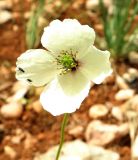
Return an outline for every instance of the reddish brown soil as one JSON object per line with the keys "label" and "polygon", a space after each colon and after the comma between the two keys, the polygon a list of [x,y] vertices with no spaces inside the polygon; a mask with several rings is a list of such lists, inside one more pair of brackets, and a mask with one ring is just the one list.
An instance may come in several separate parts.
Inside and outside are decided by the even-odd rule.
{"label": "reddish brown soil", "polygon": [[[14,148],[17,153],[17,156],[15,160],[31,160],[37,152],[44,152],[52,146],[59,143],[60,127],[63,116],[55,117],[51,116],[50,114],[44,111],[38,114],[32,110],[28,110],[24,109],[24,111],[21,117],[17,119],[6,119],[1,116],[0,119],[0,124],[4,124],[4,132],[0,132],[0,160],[10,160],[9,156],[4,153],[4,146],[8,145]],[[4,61],[11,60],[13,66],[14,66],[16,58],[24,51],[26,50],[25,37],[25,31],[24,22],[19,14],[18,9],[19,9],[17,4],[13,9],[13,13],[18,13],[12,21],[10,21],[5,24],[0,26],[0,58],[2,66]],[[118,88],[114,81],[114,77],[109,77],[105,84],[99,85],[95,85],[90,92],[89,96],[83,103],[78,111],[70,115],[68,125],[66,129],[65,140],[72,140],[76,138],[81,138],[85,141],[84,135],[80,135],[80,137],[75,137],[68,134],[68,126],[77,124],[81,124],[86,128],[87,124],[91,121],[88,115],[88,110],[92,104],[110,102],[114,104],[119,104],[114,99],[114,94],[117,92]],[[106,147],[117,152],[121,154],[121,160],[130,160],[130,140],[128,135]],[[11,138],[15,133],[18,128],[22,129],[24,133],[25,132],[29,132],[34,139],[35,139],[29,149],[23,149],[24,145],[24,139],[22,139],[20,143],[15,145],[16,144],[11,143]],[[11,67],[8,71],[4,72],[4,78],[2,74],[0,77],[2,79],[3,77],[6,82],[9,81],[13,83],[15,80],[13,71]],[[78,16],[79,11],[75,9],[75,11],[71,8],[66,11],[60,18],[69,17],[73,13]],[[104,122],[109,123],[118,123],[110,114],[105,118],[100,120]],[[89,24],[93,24],[98,23],[93,19],[89,19],[90,17],[86,16],[87,19],[81,18],[82,23],[87,23],[89,20]],[[121,68],[120,73],[124,71],[127,65],[123,63],[119,63],[119,68]],[[5,88],[7,89],[1,93],[9,92],[6,94],[10,94],[10,88]],[[0,100],[0,106],[6,103]],[[6,78],[5,78],[7,74],[10,75]],[[82,4],[82,11],[84,6]],[[26,8],[30,8],[27,5]],[[71,17],[76,17],[72,15]],[[99,32],[101,33],[101,29]]]}
{"label": "reddish brown soil", "polygon": [[[7,156],[4,152],[4,146],[8,145],[9,146],[13,147],[17,153],[17,155],[16,159],[19,160],[32,160],[32,159],[37,152],[44,152],[52,146],[59,143],[60,131],[60,127],[63,116],[54,117],[52,116],[48,113],[44,111],[38,114],[32,110],[24,110],[24,111],[21,117],[17,119],[6,119],[2,117],[0,117],[0,123],[4,125],[4,132],[1,133],[0,138],[1,142],[0,149],[0,160],[10,160],[9,156]],[[100,85],[95,85],[91,90],[89,96],[85,99],[80,108],[78,111],[70,115],[68,125],[66,129],[65,140],[72,140],[78,138],[85,140],[84,133],[79,136],[75,137],[68,134],[68,127],[71,126],[80,125],[78,124],[83,125],[85,129],[88,124],[91,120],[88,115],[88,111],[89,109],[92,104],[101,103],[105,103],[110,102],[116,105],[120,104],[114,100],[114,95],[118,89],[118,88],[114,82],[114,77],[110,77],[107,81],[107,83]],[[115,151],[121,155],[121,160],[130,160],[130,142],[129,135],[127,135],[127,136],[117,140],[106,147],[108,148]],[[27,132],[31,134],[31,136],[36,140],[32,142],[30,149],[23,149],[24,145],[24,140],[23,138],[19,144],[14,144],[11,142],[11,138],[15,135],[16,135],[16,130],[20,128],[23,132]],[[108,116],[104,118],[100,119],[103,121],[109,124],[117,124],[120,123],[109,114],[108,115]]]}

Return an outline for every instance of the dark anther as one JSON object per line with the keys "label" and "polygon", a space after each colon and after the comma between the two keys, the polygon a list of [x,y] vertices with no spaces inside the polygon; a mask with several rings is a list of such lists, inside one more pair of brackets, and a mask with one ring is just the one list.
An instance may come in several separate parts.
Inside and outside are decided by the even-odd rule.
{"label": "dark anther", "polygon": [[23,69],[19,67],[18,69],[22,72],[24,73],[25,71]]}
{"label": "dark anther", "polygon": [[31,79],[27,79],[28,82],[32,82],[32,80]]}
{"label": "dark anther", "polygon": [[78,66],[79,66],[79,64],[74,58],[75,63],[76,61],[76,66],[72,67],[71,70],[72,72],[76,71]]}

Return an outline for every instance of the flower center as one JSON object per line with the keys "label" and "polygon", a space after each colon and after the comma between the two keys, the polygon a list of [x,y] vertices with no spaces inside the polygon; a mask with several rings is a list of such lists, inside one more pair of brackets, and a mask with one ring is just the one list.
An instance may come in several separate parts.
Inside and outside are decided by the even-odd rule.
{"label": "flower center", "polygon": [[76,70],[76,69],[78,65],[78,63],[75,59],[75,55],[73,55],[71,51],[71,53],[66,52],[62,52],[57,58],[57,61],[60,66],[62,66],[62,68],[65,72],[66,73],[68,71],[72,71]]}

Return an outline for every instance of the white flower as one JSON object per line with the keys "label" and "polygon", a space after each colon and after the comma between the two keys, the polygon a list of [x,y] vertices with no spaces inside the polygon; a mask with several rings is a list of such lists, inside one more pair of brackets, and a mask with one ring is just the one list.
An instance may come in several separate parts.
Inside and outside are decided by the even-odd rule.
{"label": "white flower", "polygon": [[42,45],[46,48],[46,50],[40,49],[35,49],[29,50],[22,54],[17,60],[16,79],[26,81],[35,86],[42,86],[48,84],[40,97],[41,104],[47,111],[54,115],[59,115],[65,113],[69,113],[73,112],[80,107],[80,105],[84,99],[88,94],[90,87],[90,80],[97,84],[102,82],[111,72],[110,61],[109,62],[110,53],[107,51],[102,51],[97,49],[93,45],[95,38],[95,34],[94,30],[87,25],[82,25],[76,20],[69,19],[65,19],[62,23],[60,20],[55,20],[51,22],[49,26],[45,28],[41,40]]}

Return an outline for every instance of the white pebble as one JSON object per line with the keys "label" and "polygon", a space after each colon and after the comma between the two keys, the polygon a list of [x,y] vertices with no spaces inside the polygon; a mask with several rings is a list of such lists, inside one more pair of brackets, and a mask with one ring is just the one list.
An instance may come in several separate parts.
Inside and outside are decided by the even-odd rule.
{"label": "white pebble", "polygon": [[113,117],[120,121],[124,120],[123,119],[123,114],[120,108],[118,107],[113,107],[111,113]]}
{"label": "white pebble", "polygon": [[76,136],[76,137],[80,135],[81,135],[84,130],[84,129],[81,125],[77,125],[79,126],[76,126],[68,131],[70,135]]}
{"label": "white pebble", "polygon": [[6,9],[10,9],[12,6],[12,0],[0,0],[0,10]]}
{"label": "white pebble", "polygon": [[107,106],[106,106],[102,104],[98,104],[91,106],[91,108],[89,110],[89,116],[92,118],[96,119],[97,118],[106,116],[109,111]]}
{"label": "white pebble", "polygon": [[116,82],[119,88],[122,89],[128,89],[128,86],[125,81],[121,76],[116,76]]}
{"label": "white pebble", "polygon": [[12,15],[11,12],[4,10],[0,10],[0,24],[1,24],[5,23],[11,19],[12,19]]}
{"label": "white pebble", "polygon": [[119,90],[115,95],[115,99],[119,101],[126,100],[127,100],[133,97],[135,92],[133,91],[135,90],[129,89],[121,89],[123,90]]}
{"label": "white pebble", "polygon": [[10,158],[14,159],[15,158],[17,154],[15,150],[11,147],[7,145],[7,146],[4,147],[4,148],[5,155],[6,153],[9,157],[10,155]]}
{"label": "white pebble", "polygon": [[128,123],[126,123],[119,125],[107,124],[100,122],[102,121],[96,120],[95,121],[91,121],[88,125],[86,129],[85,136],[86,140],[88,144],[93,145],[104,146],[123,136],[128,134],[129,130],[128,125]]}
{"label": "white pebble", "polygon": [[134,143],[132,147],[132,154],[134,158],[138,158],[138,136],[137,136]]}
{"label": "white pebble", "polygon": [[8,118],[16,118],[20,117],[23,111],[23,107],[20,103],[16,102],[12,102],[8,104],[2,106],[0,111],[3,117]]}

